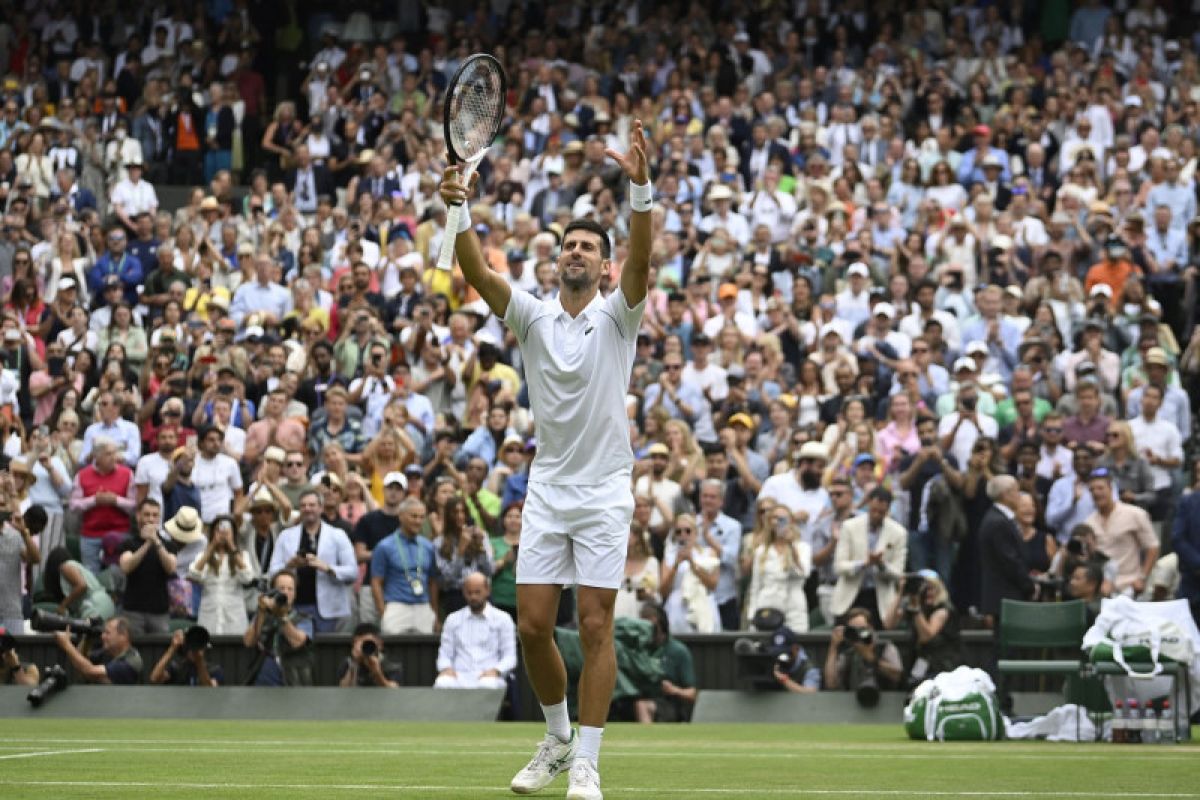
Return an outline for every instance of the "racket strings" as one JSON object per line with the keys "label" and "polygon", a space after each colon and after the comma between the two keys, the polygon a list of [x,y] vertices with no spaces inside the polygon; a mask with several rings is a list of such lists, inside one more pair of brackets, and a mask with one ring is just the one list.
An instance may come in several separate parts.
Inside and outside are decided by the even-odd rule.
{"label": "racket strings", "polygon": [[497,132],[503,117],[505,102],[502,93],[502,81],[493,69],[481,64],[481,67],[462,76],[454,88],[449,125],[453,148],[461,157],[468,159],[489,147]]}

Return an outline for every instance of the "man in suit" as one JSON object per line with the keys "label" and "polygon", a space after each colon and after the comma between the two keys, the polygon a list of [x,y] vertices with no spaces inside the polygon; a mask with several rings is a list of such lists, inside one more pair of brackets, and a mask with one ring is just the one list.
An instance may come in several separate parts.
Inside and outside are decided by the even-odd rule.
{"label": "man in suit", "polygon": [[368,193],[378,200],[385,197],[389,197],[401,191],[400,182],[394,171],[389,171],[383,157],[379,155],[372,155],[367,171],[359,180],[357,194]]}
{"label": "man in suit", "polygon": [[311,214],[316,211],[318,198],[322,195],[334,195],[335,187],[333,177],[325,166],[313,164],[307,146],[299,144],[295,149],[293,159],[296,166],[285,176],[285,184],[293,198],[294,205],[299,212]]}
{"label": "man in suit", "polygon": [[1194,491],[1184,496],[1179,503],[1174,521],[1172,545],[1178,556],[1178,565],[1180,580],[1177,596],[1181,599],[1186,599],[1190,604],[1193,617],[1200,626],[1200,493]]}
{"label": "man in suit", "polygon": [[299,499],[300,523],[281,532],[276,543],[269,569],[271,577],[286,569],[294,571],[297,578],[294,604],[297,610],[311,617],[315,633],[335,632],[344,620],[350,616],[352,585],[358,576],[358,566],[353,546],[344,531],[324,521],[321,516],[323,506],[320,494],[314,489],[302,493]]}
{"label": "man in suit", "polygon": [[1015,519],[1015,511],[1020,495],[1017,479],[1010,475],[997,475],[988,482],[987,492],[994,505],[984,515],[980,528],[979,539],[981,570],[981,610],[989,619],[993,628],[998,620],[1002,599],[1028,600],[1034,596],[1036,588],[1024,559],[1020,534]]}
{"label": "man in suit", "polygon": [[56,171],[55,186],[52,191],[52,198],[64,197],[70,202],[72,210],[77,213],[89,208],[96,209],[96,200],[92,192],[78,185],[75,170],[71,168],[63,168]]}
{"label": "man in suit", "polygon": [[547,186],[536,194],[533,198],[529,212],[540,222],[543,227],[553,222],[558,208],[572,205],[577,196],[574,190],[565,186],[562,181],[561,168],[556,165],[546,167]]}
{"label": "man in suit", "polygon": [[892,493],[885,488],[877,487],[868,495],[867,512],[843,523],[835,552],[834,567],[838,577],[830,608],[837,618],[853,607],[869,608],[873,614],[872,624],[882,628],[882,620],[893,605],[905,568],[907,553],[907,532],[904,526],[887,516],[892,502]]}

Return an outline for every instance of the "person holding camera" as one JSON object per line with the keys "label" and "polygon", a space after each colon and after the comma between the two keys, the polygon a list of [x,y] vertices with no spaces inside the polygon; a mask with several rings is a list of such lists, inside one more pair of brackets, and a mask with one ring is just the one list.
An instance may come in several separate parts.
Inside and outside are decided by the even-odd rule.
{"label": "person holding camera", "polygon": [[373,623],[365,622],[357,625],[354,630],[350,654],[339,669],[337,680],[339,686],[344,688],[355,687],[374,687],[395,688],[400,686],[402,681],[402,671],[400,666],[387,661],[384,652],[384,645],[379,627]]}
{"label": "person holding camera", "polygon": [[663,676],[657,693],[636,700],[635,709],[637,721],[642,723],[663,722],[689,722],[698,695],[693,658],[686,645],[670,636],[668,619],[662,606],[651,601],[642,605],[638,616],[653,625],[653,632],[651,656],[661,663]]}
{"label": "person holding camera", "polygon": [[18,505],[12,487],[10,476],[4,475],[0,481],[0,493],[7,489],[7,497],[0,512],[0,627],[15,633],[21,633],[24,629],[22,602],[22,590],[25,574],[29,568],[35,567],[41,562],[41,552],[33,537],[38,531],[29,522],[40,520],[44,528],[45,514],[39,507],[31,507],[22,514],[17,511]]}
{"label": "person holding camera", "polygon": [[230,516],[221,516],[212,522],[207,546],[203,554],[192,562],[187,574],[188,579],[202,587],[198,619],[199,625],[215,635],[241,635],[248,625],[243,587],[250,583],[254,577],[248,554],[240,549],[237,541],[235,520]]}
{"label": "person holding camera", "polygon": [[32,687],[38,685],[40,678],[39,670],[35,665],[22,663],[16,649],[16,643],[12,633],[7,628],[0,626],[0,686],[12,685]]}
{"label": "person holding camera", "polygon": [[210,668],[207,662],[206,652],[209,646],[209,631],[201,625],[194,625],[186,631],[176,630],[167,649],[153,668],[149,677],[149,683],[156,685],[170,685],[200,687],[217,687],[225,683],[220,667]]}
{"label": "person holding camera", "polygon": [[462,590],[467,605],[446,617],[442,631],[437,661],[438,673],[434,688],[505,688],[507,677],[515,670],[517,662],[516,641],[516,627],[511,616],[489,604],[490,584],[488,576],[475,571],[464,579]]}
{"label": "person holding camera", "polygon": [[100,635],[100,647],[93,650],[86,657],[81,651],[81,646],[89,641],[90,634],[83,637],[78,646],[67,631],[59,630],[54,633],[56,644],[84,682],[95,684],[135,685],[141,682],[143,664],[141,656],[131,643],[129,626],[125,617],[114,617],[106,622]]}
{"label": "person holding camera", "polygon": [[296,577],[295,602],[298,610],[311,617],[314,631],[318,633],[334,632],[351,615],[351,587],[358,575],[357,560],[349,538],[345,531],[328,523],[322,518],[323,502],[321,494],[315,490],[304,493],[299,499],[300,523],[281,532],[273,550],[269,571],[273,575],[285,569],[293,571]]}
{"label": "person holding camera", "polygon": [[913,575],[906,576],[885,622],[885,629],[890,630],[906,627],[911,631],[913,638],[914,660],[909,671],[912,686],[943,672],[953,670],[963,663],[959,634],[959,618],[949,599],[949,594],[939,575],[933,570],[923,569]]}
{"label": "person holding camera", "polygon": [[252,672],[254,686],[313,686],[313,649],[312,644],[313,620],[295,608],[298,581],[295,572],[289,569],[282,569],[273,575],[268,591],[259,597],[257,612],[252,623],[243,634],[243,645],[258,650],[258,657]]}
{"label": "person holding camera", "polygon": [[751,562],[751,580],[746,599],[746,616],[752,619],[759,609],[774,608],[784,612],[786,625],[793,630],[804,632],[809,629],[808,606],[805,583],[812,569],[812,550],[809,544],[801,539],[786,506],[778,505],[771,509],[767,540],[755,548]]}
{"label": "person holding camera", "polygon": [[802,694],[816,693],[820,689],[821,677],[821,670],[811,662],[797,635],[785,625],[775,629],[766,651],[768,655],[774,657],[775,661],[772,665],[772,676],[780,688],[788,692]]}
{"label": "person holding camera", "polygon": [[138,506],[135,534],[131,534],[122,542],[119,566],[126,582],[123,598],[123,613],[129,624],[132,636],[169,633],[170,596],[167,584],[176,573],[177,557],[166,546],[160,534],[161,508],[156,500],[146,496]]}
{"label": "person holding camera", "polygon": [[877,702],[879,689],[897,689],[904,669],[900,654],[894,643],[877,641],[871,621],[871,611],[865,608],[850,608],[845,615],[845,623],[833,629],[824,668],[825,690],[852,690],[856,692],[861,705],[873,705],[872,696]]}

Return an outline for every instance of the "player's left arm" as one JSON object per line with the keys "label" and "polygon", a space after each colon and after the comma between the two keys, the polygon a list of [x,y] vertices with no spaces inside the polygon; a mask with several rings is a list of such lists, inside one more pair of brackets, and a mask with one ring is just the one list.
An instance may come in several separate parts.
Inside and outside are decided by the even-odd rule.
{"label": "player's left arm", "polygon": [[[632,308],[640,304],[647,294],[651,246],[651,213],[648,205],[643,211],[635,210],[631,213],[628,255],[622,267],[620,287],[627,303]],[[616,162],[635,186],[649,186],[649,170],[647,156],[647,143],[641,120],[635,120],[630,135],[630,145],[628,151],[622,154],[611,148],[606,148],[606,154]]]}

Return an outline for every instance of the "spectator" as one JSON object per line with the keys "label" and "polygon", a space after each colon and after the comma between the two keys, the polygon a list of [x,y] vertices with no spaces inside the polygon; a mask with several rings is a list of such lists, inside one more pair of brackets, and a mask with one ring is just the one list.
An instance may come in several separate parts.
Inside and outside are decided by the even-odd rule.
{"label": "spectator", "polygon": [[517,663],[516,642],[516,627],[512,617],[488,603],[490,589],[488,577],[479,573],[473,573],[464,578],[462,591],[466,600],[466,606],[447,616],[442,629],[437,664],[439,671],[435,684],[435,688],[504,688],[507,679],[515,669]]}
{"label": "spectator", "polygon": [[22,588],[27,567],[41,564],[41,551],[33,537],[38,531],[28,522],[39,516],[30,509],[23,513],[18,510],[10,478],[0,481],[0,491],[6,490],[7,499],[4,503],[9,518],[0,525],[0,575],[4,576],[0,583],[0,627],[13,634],[24,633]]}
{"label": "spectator", "polygon": [[888,516],[893,497],[887,489],[878,487],[868,495],[867,512],[843,523],[834,558],[838,581],[833,594],[831,610],[835,616],[846,614],[851,607],[866,608],[874,620],[883,620],[891,609],[905,567],[907,552],[907,534],[902,526]]}
{"label": "spectator", "polygon": [[746,618],[753,619],[758,610],[772,608],[784,613],[785,625],[792,631],[807,632],[809,625],[809,612],[805,587],[805,583],[812,569],[812,552],[809,544],[800,539],[799,532],[792,524],[791,514],[785,507],[777,506],[771,510],[767,539],[756,547],[752,555],[750,584],[746,597]]}
{"label": "spectator", "polygon": [[435,548],[429,540],[419,535],[425,519],[425,505],[414,497],[402,502],[399,510],[400,524],[398,531],[378,544],[373,553],[370,568],[370,577],[375,607],[383,610],[381,628],[385,635],[413,632],[428,634],[440,629],[437,560]]}
{"label": "spectator", "polygon": [[96,403],[99,420],[88,427],[83,438],[84,445],[79,459],[84,462],[94,460],[93,451],[97,437],[104,437],[117,445],[119,458],[131,468],[136,467],[141,453],[141,438],[136,426],[127,420],[120,418],[121,409],[117,396],[111,392],[101,392]]}
{"label": "spectator", "polygon": [[177,558],[167,548],[161,536],[161,508],[155,500],[146,497],[138,505],[135,533],[128,536],[122,544],[119,566],[125,577],[125,587],[122,603],[122,613],[128,624],[132,636],[170,633],[169,622],[170,601],[168,583],[176,574]]}
{"label": "spectator", "polygon": [[1190,604],[1193,617],[1200,625],[1200,494],[1193,491],[1184,496],[1177,509],[1173,527],[1172,545],[1179,557],[1180,582],[1177,597],[1187,600]]}
{"label": "spectator", "polygon": [[400,667],[387,661],[380,629],[374,623],[362,622],[354,628],[350,654],[338,670],[338,685],[342,687],[374,687],[395,688],[401,685],[402,675]]}
{"label": "spectator", "polygon": [[214,635],[242,635],[248,626],[243,589],[253,578],[248,554],[238,547],[235,528],[236,524],[232,517],[222,516],[212,522],[207,546],[201,556],[193,560],[188,570],[187,578],[202,587],[198,618],[198,624]]}
{"label": "spectator", "polygon": [[671,630],[676,633],[713,633],[721,630],[722,619],[714,593],[719,584],[722,559],[706,540],[698,538],[696,518],[689,514],[682,514],[676,518],[672,536],[667,545],[662,566],[661,586]]}
{"label": "spectator", "polygon": [[313,686],[312,619],[295,609],[297,578],[291,570],[283,569],[273,574],[268,591],[260,596],[254,620],[243,636],[243,645],[258,651],[253,672],[255,686]]}
{"label": "spectator", "polygon": [[912,637],[914,658],[909,671],[909,683],[914,686],[926,679],[955,669],[963,663],[960,639],[960,622],[958,614],[951,603],[947,589],[937,573],[931,570],[921,570],[914,576],[906,577],[886,619],[885,628],[891,630],[904,626],[908,628]]}
{"label": "spectator", "polygon": [[1161,520],[1167,517],[1172,497],[1172,473],[1183,464],[1182,434],[1172,421],[1158,418],[1164,396],[1163,389],[1153,384],[1147,384],[1141,396],[1141,413],[1130,420],[1129,427],[1135,449],[1144,458],[1150,469],[1156,498],[1151,510],[1153,519]]}
{"label": "spectator", "polygon": [[132,646],[128,626],[124,617],[114,617],[105,623],[99,647],[85,656],[72,640],[70,634],[60,631],[54,634],[56,644],[66,657],[72,667],[84,682],[98,684],[135,685],[142,682],[143,663],[139,652]]}
{"label": "spectator", "polygon": [[[382,507],[368,512],[359,519],[355,526],[351,537],[357,561],[368,571],[374,549],[380,541],[397,530],[399,526],[399,509],[408,488],[408,480],[403,473],[389,472],[383,478],[384,501]],[[362,622],[378,623],[380,612],[375,606],[370,587],[369,575],[364,574],[365,578],[358,593],[358,619]]]}
{"label": "spectator", "polygon": [[319,492],[311,491],[301,496],[299,505],[300,523],[281,532],[274,546],[269,571],[272,576],[285,569],[293,573],[295,583],[294,604],[297,611],[310,619],[314,633],[336,632],[348,619],[351,612],[351,585],[357,577],[357,562],[349,538],[344,531],[329,524],[321,518],[322,501]]}
{"label": "spectator", "polygon": [[1036,588],[1024,557],[1024,551],[1016,518],[1016,512],[1020,498],[1020,489],[1015,479],[1007,475],[998,475],[987,481],[987,495],[994,505],[984,515],[979,534],[980,562],[982,566],[981,598],[980,610],[989,619],[991,628],[999,618],[1002,599],[1026,600],[1034,597]]}
{"label": "spectator", "polygon": [[230,514],[242,498],[243,482],[237,460],[222,451],[224,438],[219,428],[210,426],[199,429],[197,437],[198,447],[190,477],[195,483],[200,495],[200,503],[198,510],[205,524],[209,524],[219,516]]}
{"label": "spectator", "polygon": [[[36,665],[21,662],[20,657],[14,646],[0,653],[0,686],[14,686],[34,687],[40,683],[40,673]],[[7,630],[8,635],[15,634],[17,630]]]}
{"label": "spectator", "polygon": [[70,500],[70,508],[82,515],[80,548],[82,564],[92,574],[100,572],[100,556],[103,538],[106,534],[123,533],[129,530],[135,506],[136,487],[131,469],[118,461],[119,444],[102,436],[95,444],[94,463],[86,466],[76,474]]}
{"label": "spectator", "polygon": [[1070,574],[1068,584],[1068,593],[1071,598],[1084,601],[1087,611],[1087,621],[1089,626],[1094,623],[1101,610],[1101,602],[1104,596],[1102,590],[1104,579],[1103,569],[1101,565],[1095,562],[1085,562],[1076,564]]}
{"label": "spectator", "polygon": [[1159,544],[1148,514],[1145,509],[1116,500],[1112,476],[1107,470],[1097,469],[1089,477],[1087,486],[1096,510],[1085,522],[1095,532],[1097,547],[1108,556],[1117,568],[1114,588],[1119,592],[1128,592],[1136,599],[1146,588],[1148,579],[1159,554]]}

